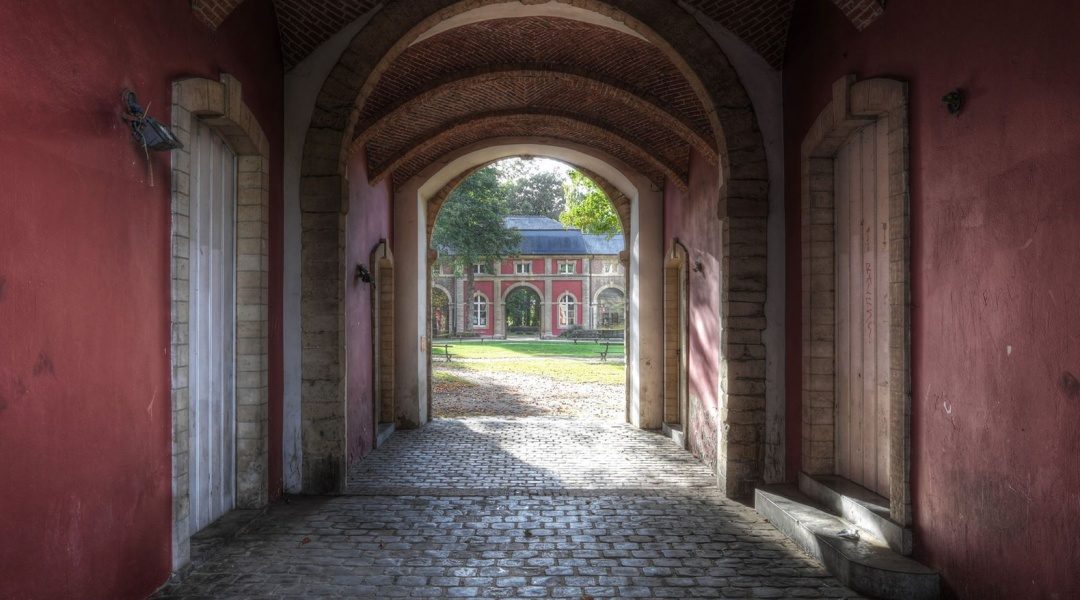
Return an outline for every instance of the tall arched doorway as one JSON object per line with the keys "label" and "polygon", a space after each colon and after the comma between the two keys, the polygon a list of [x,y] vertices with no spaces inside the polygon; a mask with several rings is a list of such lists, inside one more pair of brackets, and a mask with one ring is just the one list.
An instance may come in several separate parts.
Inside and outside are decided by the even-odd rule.
{"label": "tall arched doorway", "polygon": [[612,286],[601,289],[596,297],[595,306],[595,329],[602,330],[623,330],[626,326],[626,299],[624,291],[617,287]]}
{"label": "tall arched doorway", "polygon": [[541,296],[535,289],[527,285],[522,285],[510,289],[504,298],[505,329],[507,337],[519,337],[523,336],[539,338],[541,333]]}
{"label": "tall arched doorway", "polygon": [[450,298],[446,290],[438,286],[433,285],[431,292],[431,324],[432,336],[436,338],[449,336],[451,332],[456,330],[454,326]]}

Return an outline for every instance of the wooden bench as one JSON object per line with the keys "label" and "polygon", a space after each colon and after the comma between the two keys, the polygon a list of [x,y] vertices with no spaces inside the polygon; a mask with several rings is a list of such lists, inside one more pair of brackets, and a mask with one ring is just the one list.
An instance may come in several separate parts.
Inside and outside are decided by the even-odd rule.
{"label": "wooden bench", "polygon": [[[452,362],[452,355],[449,350],[454,346],[445,342],[441,344],[433,344],[433,351],[441,347],[443,350],[443,354],[446,358],[446,362]],[[433,359],[438,353],[433,352]]]}
{"label": "wooden bench", "polygon": [[606,342],[605,347],[603,351],[598,353],[601,361],[606,362],[607,357],[610,350],[610,342]]}

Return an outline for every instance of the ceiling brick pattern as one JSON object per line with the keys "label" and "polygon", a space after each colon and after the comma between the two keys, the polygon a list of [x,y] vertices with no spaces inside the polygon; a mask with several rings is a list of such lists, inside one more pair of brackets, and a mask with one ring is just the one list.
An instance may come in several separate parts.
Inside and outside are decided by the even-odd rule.
{"label": "ceiling brick pattern", "polygon": [[538,69],[567,68],[620,83],[640,96],[652,98],[674,114],[679,115],[698,131],[712,136],[707,116],[701,102],[681,73],[657,48],[643,40],[612,30],[566,19],[544,18],[523,18],[486,21],[454,29],[412,46],[395,61],[392,72],[383,76],[362,108],[359,120],[363,122],[415,95],[430,84],[456,74],[474,72],[496,65],[517,65]]}
{"label": "ceiling brick pattern", "polygon": [[393,175],[395,185],[400,185],[430,165],[439,158],[455,150],[489,139],[497,138],[528,137],[560,140],[592,147],[609,154],[622,161],[635,170],[649,177],[657,186],[662,186],[665,177],[671,177],[686,185],[670,166],[664,164],[638,147],[617,135],[582,122],[563,118],[538,115],[519,114],[480,118],[457,126],[407,153],[396,162]]}
{"label": "ceiling brick pattern", "polygon": [[[274,5],[277,13],[286,69],[290,68],[305,58],[320,45],[344,27],[380,4],[380,0],[274,0]],[[239,0],[199,0],[203,1],[234,2],[238,4]]]}
{"label": "ceiling brick pattern", "polygon": [[373,170],[379,170],[386,160],[404,148],[413,147],[475,114],[498,113],[528,113],[572,116],[634,140],[652,153],[677,166],[681,175],[688,169],[689,147],[686,141],[651,115],[635,108],[618,97],[602,94],[592,87],[567,85],[566,80],[556,77],[539,75],[526,77],[496,76],[486,81],[453,87],[437,97],[430,99],[396,115],[381,126],[378,131],[367,143],[367,154]]}
{"label": "ceiling brick pattern", "polygon": [[684,2],[725,27],[759,53],[774,67],[780,67],[783,61],[786,45],[786,39],[795,0],[684,0]]}
{"label": "ceiling brick pattern", "polygon": [[220,25],[243,0],[192,0],[191,4],[192,10],[196,17],[213,29],[217,29]]}
{"label": "ceiling brick pattern", "polygon": [[835,5],[844,13],[857,29],[861,31],[875,21],[884,11],[884,6],[882,0],[832,0]]}
{"label": "ceiling brick pattern", "polygon": [[[725,27],[765,58],[773,67],[780,68],[783,63],[788,29],[795,0],[682,0],[689,6]],[[379,5],[380,0],[273,0],[277,11],[286,68],[291,68],[310,54],[313,50],[350,23]],[[832,0],[848,17],[860,31],[879,17],[884,9],[882,0]],[[192,0],[193,12],[215,30],[242,0]]]}

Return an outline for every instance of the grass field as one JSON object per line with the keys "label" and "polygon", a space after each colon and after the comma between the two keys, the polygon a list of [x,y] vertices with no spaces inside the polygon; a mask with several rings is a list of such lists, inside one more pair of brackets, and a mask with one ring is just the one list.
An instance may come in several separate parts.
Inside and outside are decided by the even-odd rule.
{"label": "grass field", "polygon": [[[591,341],[581,341],[577,343],[558,341],[486,341],[482,342],[469,340],[449,342],[451,358],[474,359],[539,357],[563,357],[596,359],[605,346],[604,341],[598,344]],[[608,358],[623,358],[623,346],[621,342],[609,344]],[[441,360],[444,356],[443,342],[436,340],[432,345],[434,359]]]}
{"label": "grass field", "polygon": [[625,381],[625,370],[621,363],[594,362],[577,359],[551,357],[525,360],[473,361],[450,363],[437,363],[438,367],[445,367],[460,372],[494,372],[540,376],[561,381],[590,384],[623,385]]}

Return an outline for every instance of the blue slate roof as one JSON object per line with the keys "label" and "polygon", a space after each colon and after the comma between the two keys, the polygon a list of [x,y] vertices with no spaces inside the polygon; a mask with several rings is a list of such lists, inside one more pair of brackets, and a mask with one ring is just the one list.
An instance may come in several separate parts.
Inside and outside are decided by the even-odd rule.
{"label": "blue slate roof", "polygon": [[517,253],[522,255],[617,255],[623,250],[624,244],[623,236],[617,234],[609,238],[605,235],[583,234],[579,229],[566,227],[556,220],[542,216],[526,216],[508,216],[503,220],[507,227],[518,231],[521,237]]}
{"label": "blue slate roof", "polygon": [[556,220],[542,216],[508,216],[503,220],[507,227],[519,231],[522,238],[517,252],[522,255],[616,255],[623,250],[624,241],[621,235],[614,236],[583,234],[579,229],[566,227]]}

